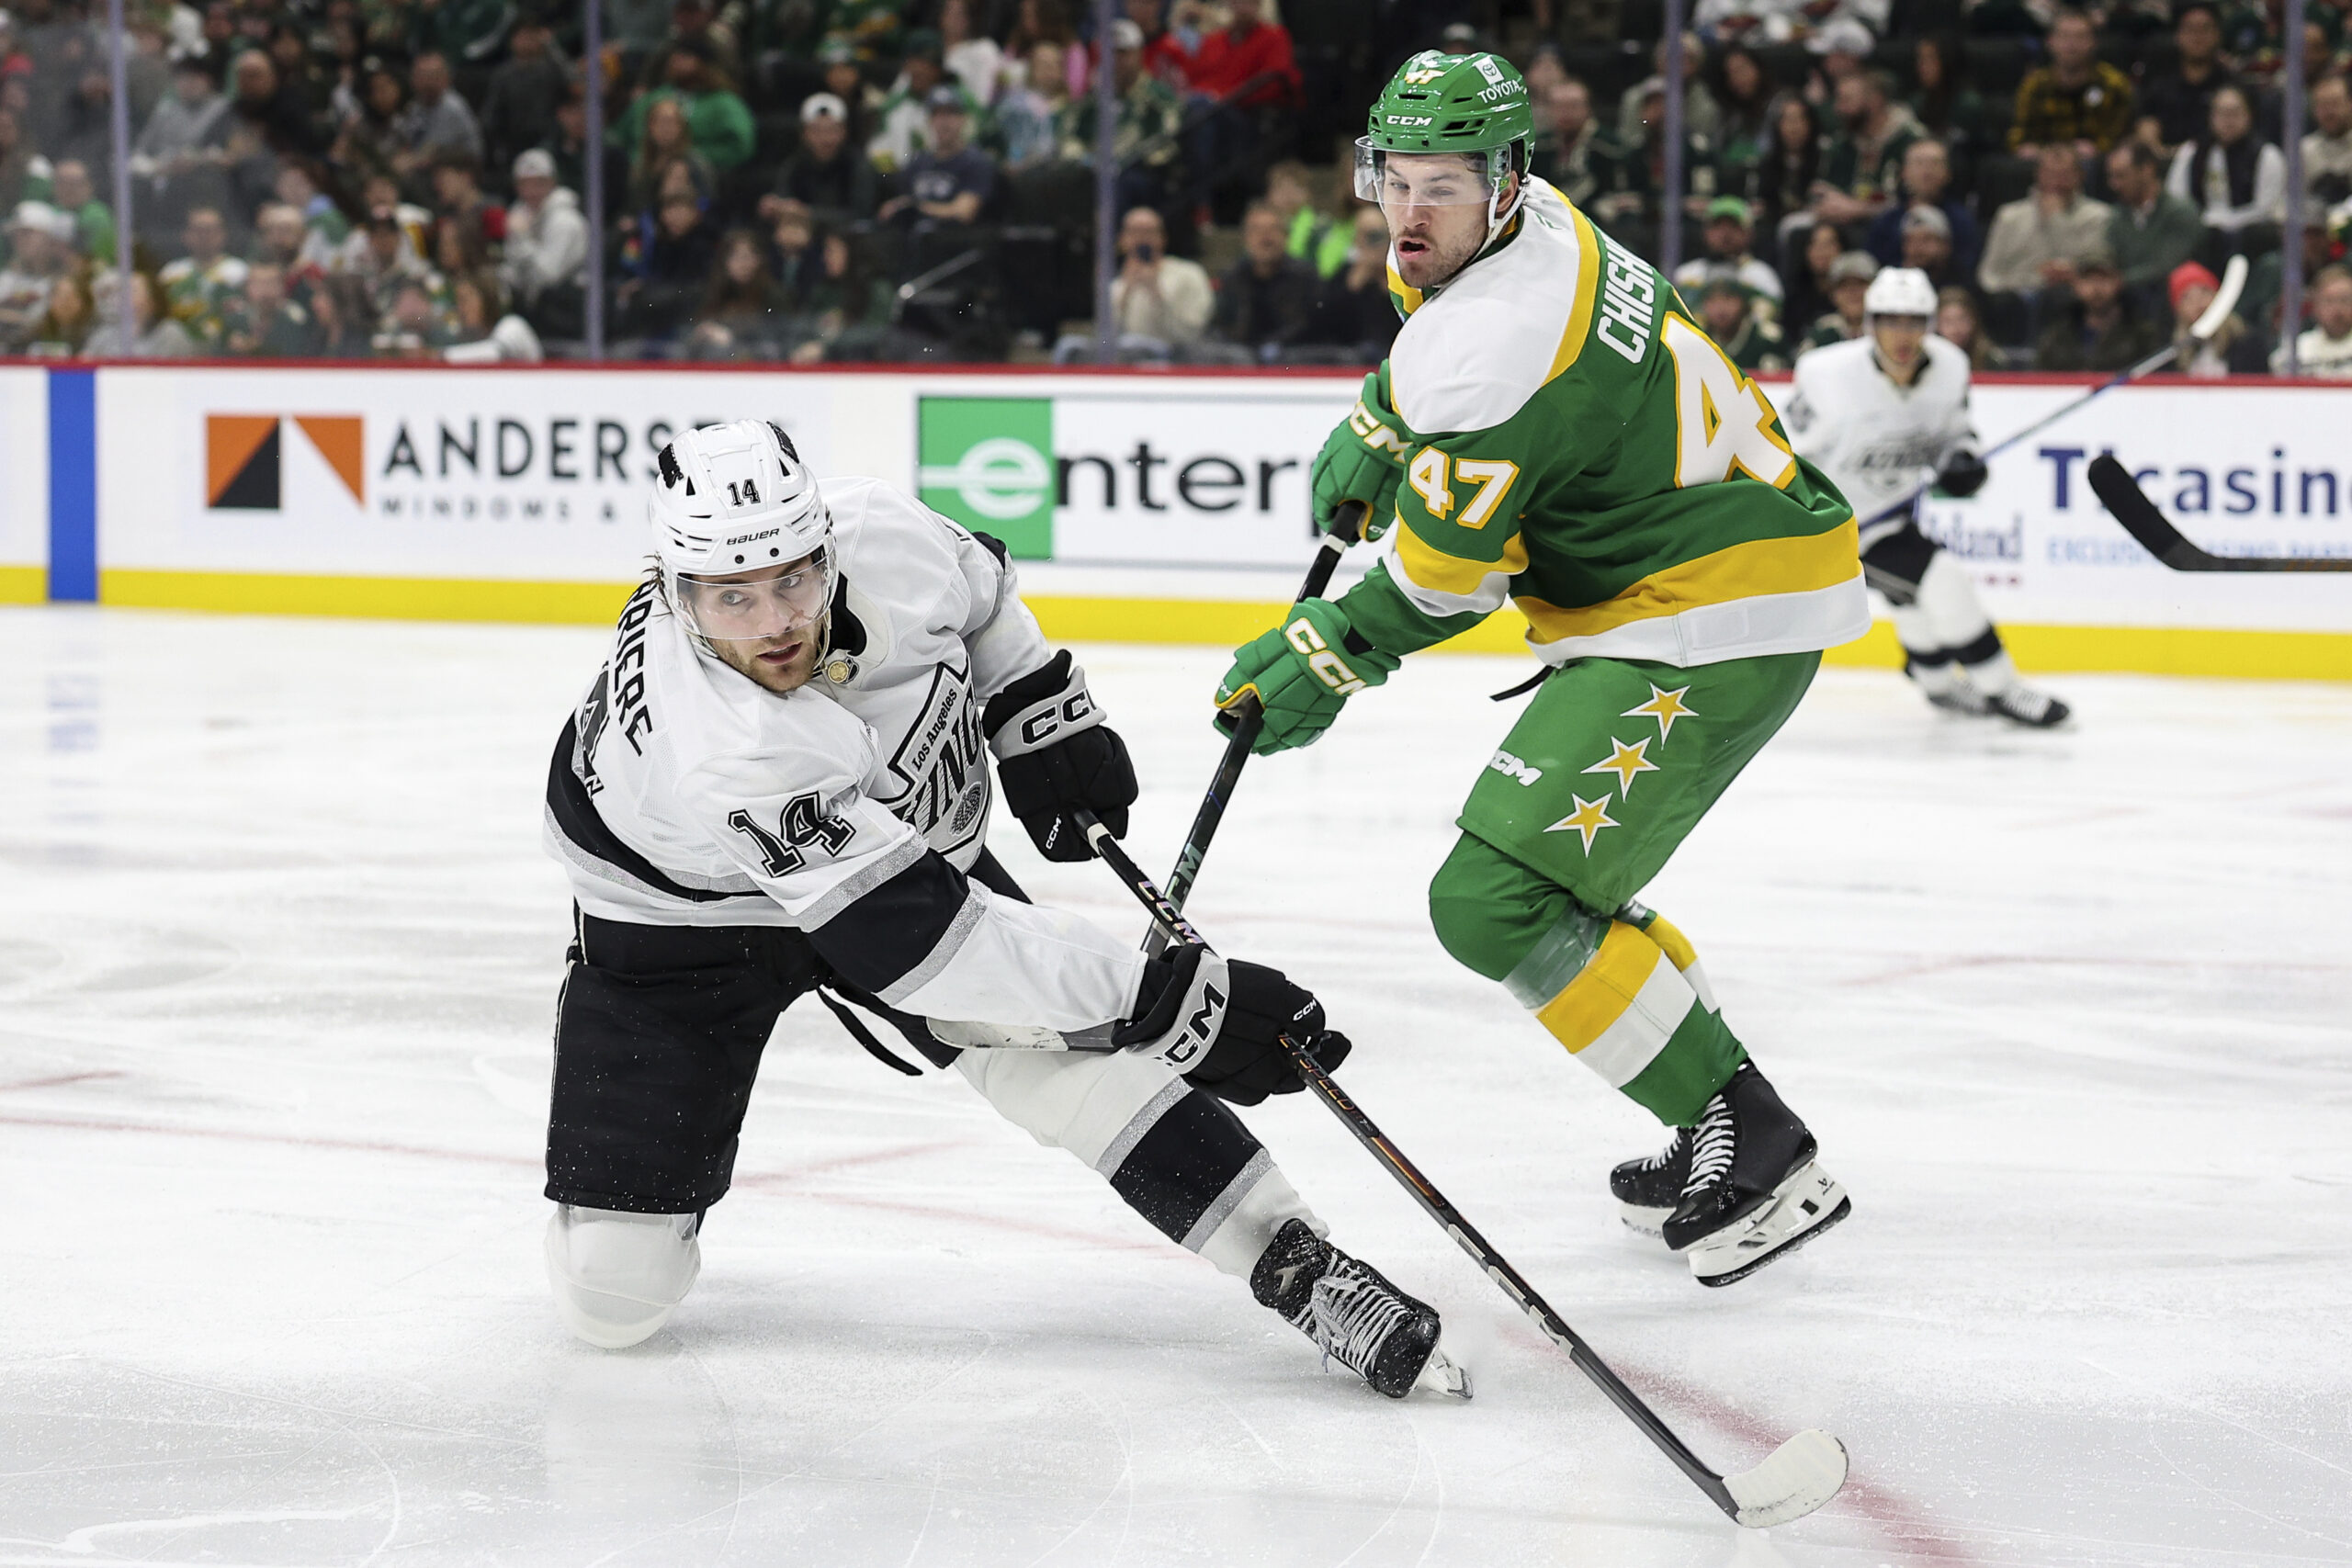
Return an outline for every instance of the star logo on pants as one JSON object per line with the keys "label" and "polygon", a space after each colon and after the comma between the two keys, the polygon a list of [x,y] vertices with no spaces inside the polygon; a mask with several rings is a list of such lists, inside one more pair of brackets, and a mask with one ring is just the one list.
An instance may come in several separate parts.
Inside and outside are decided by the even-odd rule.
{"label": "star logo on pants", "polygon": [[1651,683],[1652,697],[1646,702],[1628,710],[1619,716],[1645,716],[1655,718],[1658,723],[1661,744],[1667,739],[1677,718],[1700,716],[1681,701],[1690,686],[1668,691],[1663,690]]}
{"label": "star logo on pants", "polygon": [[1605,792],[1598,800],[1589,800],[1571,795],[1577,810],[1545,829],[1545,832],[1574,830],[1581,833],[1584,850],[1589,854],[1593,840],[1602,829],[1622,825],[1607,816],[1605,807],[1608,796]]}
{"label": "star logo on pants", "polygon": [[1587,773],[1613,773],[1618,775],[1620,798],[1628,797],[1633,778],[1642,773],[1658,771],[1657,765],[1648,761],[1645,754],[1650,740],[1646,736],[1630,747],[1612,736],[1612,756],[1581,771]]}

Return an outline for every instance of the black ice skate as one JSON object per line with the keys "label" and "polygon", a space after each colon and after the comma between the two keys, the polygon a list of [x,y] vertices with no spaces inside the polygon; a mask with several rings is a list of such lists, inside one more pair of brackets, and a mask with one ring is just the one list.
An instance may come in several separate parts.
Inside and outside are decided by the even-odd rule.
{"label": "black ice skate", "polygon": [[1660,1237],[1665,1222],[1679,1205],[1690,1171],[1692,1134],[1690,1129],[1677,1128],[1669,1144],[1660,1153],[1618,1164],[1610,1174],[1610,1187],[1621,1206],[1621,1217],[1627,1227],[1646,1236]]}
{"label": "black ice skate", "polygon": [[1841,1221],[1851,1210],[1843,1187],[1817,1166],[1815,1140],[1752,1064],[1744,1062],[1729,1083],[1708,1102],[1692,1132],[1690,1172],[1678,1207],[1662,1225],[1663,1239],[1671,1249],[1687,1254],[1693,1274],[1703,1285],[1721,1286],[1735,1282]]}
{"label": "black ice skate", "polygon": [[1986,698],[1986,711],[2025,728],[2052,728],[2064,722],[2071,716],[2071,709],[2061,700],[2020,684],[2013,684]]}
{"label": "black ice skate", "polygon": [[1376,1393],[1402,1399],[1427,1369],[1445,1391],[1468,1397],[1467,1376],[1437,1348],[1442,1324],[1435,1310],[1400,1292],[1380,1273],[1317,1236],[1305,1221],[1295,1219],[1284,1224],[1253,1269],[1250,1283],[1254,1296],[1315,1341],[1328,1359],[1337,1359],[1364,1379]]}

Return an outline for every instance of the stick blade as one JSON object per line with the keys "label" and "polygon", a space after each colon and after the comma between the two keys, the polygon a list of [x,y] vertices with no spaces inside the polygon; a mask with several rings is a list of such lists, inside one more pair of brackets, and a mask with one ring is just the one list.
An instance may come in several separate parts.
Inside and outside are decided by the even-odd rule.
{"label": "stick blade", "polygon": [[1849,1457],[1840,1441],[1822,1430],[1807,1429],[1796,1433],[1751,1470],[1725,1478],[1725,1485],[1736,1506],[1736,1521],[1745,1529],[1768,1529],[1803,1517],[1827,1503],[1841,1488],[1848,1475]]}
{"label": "stick blade", "polygon": [[2242,297],[2248,275],[2248,265],[2244,255],[2233,255],[2228,259],[2214,299],[2191,326],[2191,336],[2201,343],[2211,340],[2232,313]]}

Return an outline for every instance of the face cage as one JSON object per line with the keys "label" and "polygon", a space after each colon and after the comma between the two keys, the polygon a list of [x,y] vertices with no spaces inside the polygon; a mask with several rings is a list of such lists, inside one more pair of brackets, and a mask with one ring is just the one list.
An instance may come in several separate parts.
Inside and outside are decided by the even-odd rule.
{"label": "face cage", "polygon": [[[693,640],[706,651],[717,654],[716,643],[759,642],[824,622],[838,587],[838,576],[831,548],[816,551],[812,569],[818,581],[802,594],[781,602],[769,591],[773,580],[741,585],[763,592],[768,603],[769,613],[742,624],[729,624],[717,615],[708,616],[719,629],[707,629],[696,605],[697,591],[707,592],[718,585],[696,574],[682,573],[665,565],[661,569],[664,592],[671,607]],[[799,610],[804,603],[814,603],[813,613]]]}

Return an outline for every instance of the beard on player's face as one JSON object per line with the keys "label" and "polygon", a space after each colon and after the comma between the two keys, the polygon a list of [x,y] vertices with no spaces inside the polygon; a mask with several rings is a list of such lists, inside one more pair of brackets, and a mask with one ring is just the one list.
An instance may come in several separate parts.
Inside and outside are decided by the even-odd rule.
{"label": "beard on player's face", "polygon": [[714,639],[710,645],[720,660],[768,691],[781,694],[798,689],[813,678],[829,616],[775,636],[758,639]]}
{"label": "beard on player's face", "polygon": [[[1429,289],[1449,281],[1476,256],[1488,239],[1488,208],[1484,198],[1472,202],[1412,202],[1385,206],[1400,277],[1416,289]],[[1498,209],[1509,207],[1512,188],[1507,184]]]}

